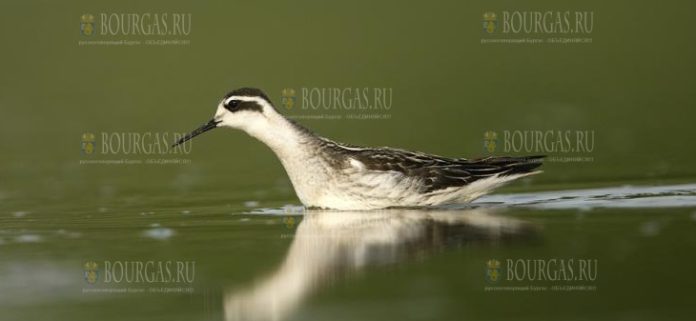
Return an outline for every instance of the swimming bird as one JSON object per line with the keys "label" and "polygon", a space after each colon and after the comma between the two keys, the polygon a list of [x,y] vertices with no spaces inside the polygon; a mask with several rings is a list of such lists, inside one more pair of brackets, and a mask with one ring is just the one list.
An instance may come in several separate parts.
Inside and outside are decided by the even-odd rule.
{"label": "swimming bird", "polygon": [[534,170],[541,165],[542,156],[512,157],[489,157],[477,159],[451,158],[387,147],[365,148],[342,144],[320,136],[279,113],[265,93],[257,88],[239,88],[225,95],[219,103],[212,119],[177,141],[173,146],[181,144],[205,132],[220,127],[227,127],[240,129],[264,143],[276,154],[286,171],[298,197],[305,207],[344,210],[366,210],[395,207],[420,207],[467,203],[510,181],[541,172]]}

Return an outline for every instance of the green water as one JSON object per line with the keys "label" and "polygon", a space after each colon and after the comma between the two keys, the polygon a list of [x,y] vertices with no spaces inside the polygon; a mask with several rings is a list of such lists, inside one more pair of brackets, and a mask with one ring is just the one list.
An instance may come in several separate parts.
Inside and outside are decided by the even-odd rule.
{"label": "green water", "polygon": [[[106,320],[220,320],[229,312],[232,320],[268,319],[278,305],[277,318],[293,320],[354,319],[378,320],[419,319],[427,320],[572,318],[577,319],[690,319],[694,309],[688,294],[695,284],[686,275],[695,267],[691,258],[696,247],[694,208],[642,209],[547,210],[515,208],[476,210],[366,212],[323,212],[302,216],[242,214],[250,209],[219,203],[201,195],[184,202],[164,205],[160,199],[125,200],[114,208],[60,210],[47,208],[18,217],[3,215],[1,232],[3,261],[0,267],[3,319],[45,319],[70,320],[90,319],[96,314]],[[596,274],[592,281],[510,281],[502,279],[494,283],[486,278],[488,260],[500,260],[555,259],[596,260]],[[105,283],[104,261],[166,261],[170,260],[195,261],[194,283]],[[143,288],[191,288],[194,293],[105,293],[83,292],[96,289]],[[97,261],[102,273],[93,285],[83,279],[83,263]],[[548,288],[543,291],[485,291],[490,286],[531,286]],[[552,291],[551,286],[587,286],[586,290]]]}
{"label": "green water", "polygon": [[[350,224],[341,229],[317,229],[311,218],[297,215],[299,203],[278,160],[266,147],[238,131],[216,130],[195,139],[188,154],[127,155],[102,153],[104,133],[181,133],[192,129],[211,118],[220,97],[233,88],[248,86],[263,88],[281,111],[324,136],[359,145],[399,147],[453,157],[536,154],[550,155],[543,174],[505,187],[503,193],[556,191],[561,199],[569,189],[692,183],[696,180],[693,119],[696,52],[690,22],[694,4],[681,2],[652,3],[585,1],[560,4],[552,1],[500,1],[496,3],[361,1],[347,3],[215,1],[192,3],[181,1],[73,1],[69,4],[11,0],[0,3],[0,245],[0,320],[53,319],[203,320],[273,318],[294,320],[357,319],[378,320],[549,319],[688,319],[695,313],[688,294],[695,287],[689,275],[695,264],[693,192],[668,191],[669,199],[620,207],[586,207],[596,199],[586,198],[561,209],[503,205],[484,210],[494,224],[515,219],[524,229],[500,229],[458,221],[473,216],[468,209],[446,212],[447,224],[422,214],[390,212],[360,227],[376,229],[369,236]],[[481,29],[483,12],[592,10],[595,20],[590,44],[481,44],[482,38],[507,38],[498,32],[490,36]],[[597,280],[569,284],[593,286],[592,290],[527,292],[485,291],[486,286],[518,285],[486,280],[489,259],[555,259],[597,259]],[[191,34],[183,37],[81,35],[81,15],[105,13],[191,13]],[[392,94],[389,111],[366,111],[382,119],[349,119],[351,111],[302,109],[302,88],[388,88]],[[190,284],[105,284],[105,261],[195,261],[195,280]],[[505,150],[504,132],[593,132],[593,148],[573,152],[539,149],[518,152]],[[277,301],[233,301],[283,275],[285,264],[308,258],[299,269],[308,271],[273,289]],[[190,40],[189,45],[80,46],[79,41],[173,39]],[[154,288],[159,286],[184,289],[193,293],[93,293],[84,289]],[[94,285],[84,278],[86,262],[97,262],[99,274]],[[282,105],[282,89],[294,88],[297,105],[289,109]],[[494,152],[483,149],[487,130],[498,133]],[[134,159],[143,164],[84,164],[88,161]],[[84,152],[84,133],[94,133],[95,153]],[[149,159],[184,160],[178,164],[144,164]],[[318,248],[300,246],[307,236],[316,235]],[[334,259],[323,267],[312,253]],[[355,233],[348,241],[336,237],[336,231]],[[544,287],[555,282],[534,281],[521,283]],[[515,196],[504,196],[503,204],[515,203]],[[315,119],[321,113],[342,119]]]}

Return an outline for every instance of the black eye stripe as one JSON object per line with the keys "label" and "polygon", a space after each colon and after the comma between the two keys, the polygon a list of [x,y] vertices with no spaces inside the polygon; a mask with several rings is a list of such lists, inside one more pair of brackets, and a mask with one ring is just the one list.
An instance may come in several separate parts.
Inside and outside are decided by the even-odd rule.
{"label": "black eye stripe", "polygon": [[230,111],[235,111],[237,110],[240,103],[240,102],[241,101],[232,99],[233,100],[228,100],[224,105],[225,108]]}
{"label": "black eye stripe", "polygon": [[262,112],[263,109],[261,105],[254,101],[242,101],[234,99],[227,101],[223,106],[228,110],[232,112],[236,112],[242,110],[248,110],[253,111]]}

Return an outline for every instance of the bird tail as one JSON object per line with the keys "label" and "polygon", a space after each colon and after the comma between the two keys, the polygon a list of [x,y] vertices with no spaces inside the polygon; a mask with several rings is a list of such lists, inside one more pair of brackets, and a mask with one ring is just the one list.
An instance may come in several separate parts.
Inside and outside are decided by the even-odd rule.
{"label": "bird tail", "polygon": [[488,157],[477,160],[476,163],[492,167],[496,169],[495,173],[499,176],[514,176],[521,175],[525,176],[539,173],[542,171],[535,170],[543,164],[543,159],[547,156],[543,155],[534,155],[536,156],[512,157]]}
{"label": "bird tail", "polygon": [[467,171],[473,174],[474,180],[469,184],[451,194],[440,196],[434,203],[438,205],[452,203],[464,203],[472,201],[496,188],[523,177],[541,173],[537,168],[542,165],[544,156],[540,155],[538,156],[512,157],[490,157],[474,160],[470,160]]}

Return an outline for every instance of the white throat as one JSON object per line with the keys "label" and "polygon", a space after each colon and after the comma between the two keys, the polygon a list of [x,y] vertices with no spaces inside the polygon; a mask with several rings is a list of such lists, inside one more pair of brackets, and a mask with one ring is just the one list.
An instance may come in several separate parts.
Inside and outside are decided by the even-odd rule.
{"label": "white throat", "polygon": [[317,183],[328,180],[324,161],[312,149],[316,147],[315,142],[318,138],[309,131],[292,122],[279,113],[264,99],[256,97],[235,96],[235,99],[254,101],[263,107],[263,112],[255,111],[240,111],[231,115],[225,112],[223,106],[218,111],[217,119],[228,115],[233,118],[228,121],[227,126],[241,129],[270,147],[279,159],[289,176],[297,195],[304,204],[314,205],[315,200],[319,199],[324,192]]}
{"label": "white throat", "polygon": [[[236,96],[235,99],[250,101],[254,101],[263,107],[263,113],[253,114],[248,115],[250,120],[242,123],[239,127],[251,136],[259,140],[271,148],[281,160],[298,157],[301,152],[301,147],[312,137],[275,110],[266,100],[256,97],[252,97]],[[248,113],[258,113],[253,110]]]}
{"label": "white throat", "polygon": [[260,121],[249,125],[245,130],[250,135],[256,138],[271,148],[281,160],[298,153],[303,144],[307,141],[308,137],[301,130],[272,108],[264,113],[267,121]]}

